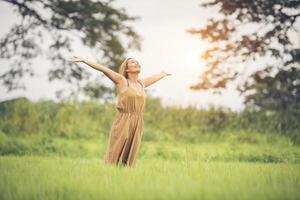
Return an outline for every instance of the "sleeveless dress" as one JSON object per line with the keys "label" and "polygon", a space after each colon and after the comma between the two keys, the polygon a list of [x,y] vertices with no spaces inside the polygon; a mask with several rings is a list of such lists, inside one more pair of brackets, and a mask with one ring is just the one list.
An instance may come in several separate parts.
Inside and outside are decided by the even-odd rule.
{"label": "sleeveless dress", "polygon": [[118,112],[112,124],[104,157],[104,163],[107,164],[127,166],[135,166],[135,161],[137,156],[143,133],[144,123],[143,115],[145,104],[145,98],[146,94],[144,85],[138,80],[142,87],[142,91],[137,91],[130,86],[128,79],[127,80],[127,89],[117,95],[117,103],[116,107]]}

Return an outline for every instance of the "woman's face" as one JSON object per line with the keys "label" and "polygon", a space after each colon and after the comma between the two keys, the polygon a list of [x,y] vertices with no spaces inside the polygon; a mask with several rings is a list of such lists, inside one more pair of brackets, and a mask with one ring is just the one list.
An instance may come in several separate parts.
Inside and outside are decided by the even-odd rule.
{"label": "woman's face", "polygon": [[141,69],[141,67],[139,63],[139,62],[132,58],[131,58],[127,60],[127,70],[125,70],[129,73],[140,73]]}

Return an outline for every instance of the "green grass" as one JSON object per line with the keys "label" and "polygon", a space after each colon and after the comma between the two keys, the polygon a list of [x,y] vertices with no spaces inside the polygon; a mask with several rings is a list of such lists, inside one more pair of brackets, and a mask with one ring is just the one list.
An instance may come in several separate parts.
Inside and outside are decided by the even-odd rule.
{"label": "green grass", "polygon": [[[300,148],[292,144],[288,138],[283,137],[281,138],[273,136],[269,138],[265,135],[255,134],[248,136],[241,134],[226,134],[226,137],[216,138],[212,141],[207,140],[202,142],[197,143],[176,141],[162,141],[154,142],[142,140],[139,153],[139,158],[144,159],[155,159],[157,158],[169,160],[183,160],[214,161],[233,161],[252,162],[275,163],[300,163]],[[0,155],[23,155],[58,156],[71,157],[98,158],[104,155],[105,148],[107,143],[107,138],[100,137],[92,139],[71,139],[57,138],[45,135],[23,137],[16,137],[8,136],[0,133]]]}
{"label": "green grass", "polygon": [[16,137],[0,134],[0,199],[6,200],[29,199],[27,200],[42,199],[105,199],[109,200],[118,199],[124,200],[143,199],[238,199],[300,199],[300,147],[292,144],[290,140],[285,137],[264,135],[252,133],[228,133],[214,138],[210,134],[203,142],[161,141],[142,141],[135,168],[121,168],[103,165],[103,159],[107,138],[101,137],[90,139],[75,139],[55,137],[40,135],[24,137]]}
{"label": "green grass", "polygon": [[138,159],[134,168],[121,168],[104,165],[102,159],[98,158],[76,158],[60,157],[22,156],[0,156],[0,199],[10,200],[15,199],[30,200],[41,199],[45,200],[50,199],[70,199],[74,200],[79,199],[105,199],[109,200],[116,199],[126,200],[139,199],[216,199],[300,199],[300,164],[275,163],[215,162],[209,162],[194,160],[171,160],[154,158],[152,159]]}

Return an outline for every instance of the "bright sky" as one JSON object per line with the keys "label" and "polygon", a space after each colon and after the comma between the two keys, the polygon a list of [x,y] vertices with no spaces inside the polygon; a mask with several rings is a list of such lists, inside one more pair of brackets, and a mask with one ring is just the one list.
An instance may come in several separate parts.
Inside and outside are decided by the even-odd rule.
{"label": "bright sky", "polygon": [[[201,8],[199,5],[200,0],[177,1],[167,0],[141,0],[137,1],[123,0],[117,0],[113,5],[125,8],[130,15],[142,17],[132,24],[135,30],[143,37],[142,52],[131,51],[127,56],[136,58],[140,62],[142,69],[140,77],[146,77],[154,74],[159,73],[163,70],[173,74],[150,86],[148,90],[155,96],[160,97],[164,105],[174,105],[183,106],[192,105],[201,107],[205,107],[210,104],[221,105],[232,108],[234,110],[240,110],[243,106],[242,99],[234,89],[227,90],[222,96],[214,95],[210,92],[193,91],[189,89],[190,85],[197,82],[201,70],[205,64],[200,58],[200,53],[205,47],[205,43],[201,42],[200,39],[186,32],[187,28],[199,27],[205,24],[205,20],[216,11]],[[41,58],[36,61],[34,65],[40,66],[39,73],[39,77],[31,78],[26,81],[27,91],[16,91],[8,94],[4,88],[0,88],[0,101],[20,96],[25,96],[30,99],[35,100],[42,98],[55,98],[55,91],[64,86],[57,83],[47,83],[46,70],[51,67],[51,63]],[[0,19],[7,19],[1,22],[0,38],[9,30],[12,24],[17,22],[17,18],[10,7],[4,3],[0,3]],[[7,62],[0,59],[0,73],[8,69]],[[93,58],[93,56],[82,50],[78,50],[74,55],[81,55],[88,58]]]}

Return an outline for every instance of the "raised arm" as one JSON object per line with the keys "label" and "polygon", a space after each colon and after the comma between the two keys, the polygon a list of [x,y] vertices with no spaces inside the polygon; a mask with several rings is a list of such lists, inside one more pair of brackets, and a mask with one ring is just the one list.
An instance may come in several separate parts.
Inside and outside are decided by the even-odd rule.
{"label": "raised arm", "polygon": [[97,70],[102,72],[110,79],[116,84],[120,83],[124,78],[122,75],[108,68],[101,65],[85,59],[78,56],[73,56],[73,57],[69,59],[69,61],[76,62],[80,62],[84,63]]}
{"label": "raised arm", "polygon": [[172,75],[168,73],[162,71],[160,74],[153,75],[149,77],[142,79],[141,80],[143,83],[145,87],[147,87],[151,85],[160,80],[166,76]]}

